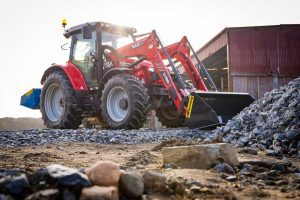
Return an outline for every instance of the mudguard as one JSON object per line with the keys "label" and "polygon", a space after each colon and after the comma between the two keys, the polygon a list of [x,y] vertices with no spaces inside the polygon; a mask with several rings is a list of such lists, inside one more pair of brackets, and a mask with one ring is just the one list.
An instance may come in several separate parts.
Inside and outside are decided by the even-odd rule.
{"label": "mudguard", "polygon": [[68,62],[64,65],[61,65],[55,64],[48,68],[44,73],[41,80],[41,84],[43,84],[49,74],[53,73],[55,71],[60,70],[64,72],[65,72],[69,79],[74,90],[88,90],[85,79],[81,71],[72,64],[74,63]]}

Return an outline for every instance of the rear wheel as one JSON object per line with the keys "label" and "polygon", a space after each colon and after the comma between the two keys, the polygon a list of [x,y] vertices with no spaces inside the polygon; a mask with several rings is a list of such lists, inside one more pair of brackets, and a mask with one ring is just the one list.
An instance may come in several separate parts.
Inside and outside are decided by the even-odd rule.
{"label": "rear wheel", "polygon": [[127,75],[122,74],[112,77],[106,84],[103,90],[101,100],[101,107],[103,119],[105,120],[109,127],[109,128],[116,129],[124,128],[125,129],[136,129],[141,128],[146,120],[147,114],[149,110],[149,96],[145,87],[141,82],[134,77]]}
{"label": "rear wheel", "polygon": [[41,95],[41,104],[40,102],[41,108],[42,118],[45,124],[48,128],[65,129],[69,128],[74,129],[78,128],[82,121],[81,112],[77,111],[74,106],[77,102],[76,96],[67,76],[61,72],[54,72],[48,76],[44,84]]}
{"label": "rear wheel", "polygon": [[180,114],[175,106],[170,106],[166,107],[161,107],[157,109],[156,110],[156,115],[158,118],[158,119],[164,126],[172,128],[179,127],[183,126],[184,121],[184,117],[180,115]]}

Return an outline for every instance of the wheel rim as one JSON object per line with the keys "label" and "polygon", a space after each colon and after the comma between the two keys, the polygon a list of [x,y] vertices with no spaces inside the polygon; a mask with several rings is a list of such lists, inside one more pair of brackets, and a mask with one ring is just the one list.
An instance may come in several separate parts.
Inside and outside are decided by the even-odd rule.
{"label": "wheel rim", "polygon": [[107,98],[107,102],[106,104],[108,113],[112,120],[119,122],[125,119],[128,113],[129,107],[129,99],[126,91],[121,87],[117,86],[118,87],[115,87],[111,90],[110,91]]}
{"label": "wheel rim", "polygon": [[49,119],[50,120],[54,122],[59,120],[61,118],[63,111],[64,107],[64,103],[63,94],[62,90],[58,84],[53,84],[48,87],[48,88],[45,95],[45,101],[44,105],[46,114]]}

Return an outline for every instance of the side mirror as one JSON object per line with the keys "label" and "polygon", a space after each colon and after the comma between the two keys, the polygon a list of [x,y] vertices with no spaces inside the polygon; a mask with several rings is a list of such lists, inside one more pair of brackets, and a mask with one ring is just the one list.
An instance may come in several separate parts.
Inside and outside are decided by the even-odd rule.
{"label": "side mirror", "polygon": [[85,25],[87,26],[83,26],[82,29],[82,33],[83,39],[92,39],[92,37],[93,27],[90,25]]}
{"label": "side mirror", "polygon": [[68,47],[65,47],[69,44],[68,43],[64,43],[66,44],[61,45],[61,49],[64,50],[68,50]]}

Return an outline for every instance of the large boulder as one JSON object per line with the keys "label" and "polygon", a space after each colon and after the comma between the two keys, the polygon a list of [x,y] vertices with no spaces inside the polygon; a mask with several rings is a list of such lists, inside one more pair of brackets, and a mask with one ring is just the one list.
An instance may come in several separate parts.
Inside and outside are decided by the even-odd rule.
{"label": "large boulder", "polygon": [[120,168],[118,164],[110,161],[100,161],[96,163],[96,164],[89,168],[85,170],[85,172],[89,178],[93,185],[104,186],[115,186],[117,187],[119,183],[120,175],[121,175]]}
{"label": "large boulder", "polygon": [[214,165],[221,162],[226,162],[232,166],[236,166],[239,164],[236,153],[236,149],[233,145],[224,143],[219,143],[217,144],[207,144],[203,145],[185,146],[166,147],[162,149],[163,159],[164,164],[172,163],[178,167],[182,168],[199,169],[210,169]]}

